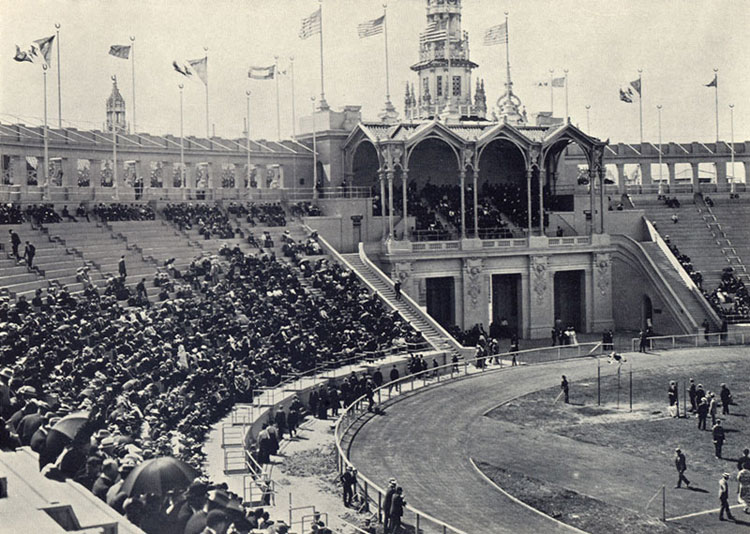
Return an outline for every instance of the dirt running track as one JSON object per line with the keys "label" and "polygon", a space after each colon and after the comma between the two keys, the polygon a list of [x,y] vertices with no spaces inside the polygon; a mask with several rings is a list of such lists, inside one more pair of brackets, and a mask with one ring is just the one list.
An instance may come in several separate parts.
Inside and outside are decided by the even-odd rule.
{"label": "dirt running track", "polygon": [[[535,465],[527,456],[539,456],[540,465],[545,465],[544,437],[532,432],[519,436],[524,430],[511,425],[495,425],[494,432],[488,431],[489,419],[482,417],[485,412],[516,397],[545,388],[559,386],[560,375],[565,374],[573,381],[596,377],[595,359],[587,358],[565,362],[492,371],[426,389],[386,406],[386,414],[373,418],[361,427],[350,445],[350,458],[363,474],[383,487],[390,476],[395,476],[403,487],[407,503],[470,534],[489,533],[571,533],[570,529],[509,499],[484,480],[473,468],[469,459],[508,462],[508,454],[520,454],[519,464]],[[570,453],[581,447],[580,453],[566,459],[558,470],[544,468],[552,482],[606,500],[615,496],[626,496],[623,506],[638,510],[641,503],[628,499],[648,498],[642,488],[656,487],[673,478],[673,465],[652,465],[642,458],[617,456],[618,465],[625,461],[624,480],[616,480],[607,461],[615,456],[599,452],[601,462],[591,465],[592,451],[586,451],[588,445],[571,441],[563,445]],[[655,369],[690,363],[700,364],[747,359],[747,348],[736,348],[665,352],[659,355],[628,355],[634,368]],[[716,506],[712,486],[710,501],[679,510],[685,514]],[[602,374],[613,374],[615,366],[602,365]],[[550,436],[556,442],[566,438]]]}

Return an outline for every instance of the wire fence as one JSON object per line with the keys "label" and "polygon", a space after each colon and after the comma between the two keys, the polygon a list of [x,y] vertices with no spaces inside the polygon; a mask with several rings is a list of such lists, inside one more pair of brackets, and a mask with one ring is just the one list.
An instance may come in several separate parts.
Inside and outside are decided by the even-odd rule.
{"label": "wire fence", "polygon": [[727,332],[696,334],[664,336],[649,337],[644,339],[638,338],[632,338],[631,342],[633,351],[650,351],[681,349],[696,347],[708,347],[729,346],[746,345],[750,344],[750,332],[738,332]]}

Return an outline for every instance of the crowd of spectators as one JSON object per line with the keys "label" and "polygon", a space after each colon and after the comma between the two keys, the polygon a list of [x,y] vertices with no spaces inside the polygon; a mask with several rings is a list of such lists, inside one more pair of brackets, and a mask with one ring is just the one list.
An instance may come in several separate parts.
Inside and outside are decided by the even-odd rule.
{"label": "crowd of spectators", "polygon": [[736,318],[740,318],[746,320],[750,318],[750,294],[743,281],[736,276],[733,267],[727,267],[723,269],[720,285],[715,289],[709,292],[704,291],[704,295],[720,317],[727,320]]}
{"label": "crowd of spectators", "polygon": [[165,218],[178,226],[182,230],[189,231],[195,227],[205,239],[215,238],[230,239],[235,236],[236,230],[232,225],[227,216],[217,204],[213,206],[206,204],[183,204],[167,204],[163,211]]}
{"label": "crowd of spectators", "polygon": [[19,205],[11,203],[8,203],[0,205],[0,224],[19,224],[25,222],[25,217],[23,211]]}
{"label": "crowd of spectators", "polygon": [[286,216],[283,207],[278,203],[256,204],[254,203],[238,204],[232,201],[227,208],[228,212],[236,216],[246,218],[246,222],[252,225],[275,226],[286,226]]}
{"label": "crowd of spectators", "polygon": [[681,253],[678,247],[673,243],[672,243],[669,235],[665,235],[664,239],[670,250],[685,271],[697,286],[702,290],[703,288],[703,276],[701,272],[696,270],[695,269],[689,256]]}
{"label": "crowd of spectators", "polygon": [[322,212],[320,208],[316,205],[311,202],[305,201],[294,204],[290,206],[290,212],[293,217],[300,217],[307,216],[314,217],[321,216]]}
{"label": "crowd of spectators", "polygon": [[129,221],[146,221],[155,219],[155,213],[152,207],[147,204],[135,204],[113,203],[107,204],[101,203],[93,207],[92,211],[100,220],[106,222]]}

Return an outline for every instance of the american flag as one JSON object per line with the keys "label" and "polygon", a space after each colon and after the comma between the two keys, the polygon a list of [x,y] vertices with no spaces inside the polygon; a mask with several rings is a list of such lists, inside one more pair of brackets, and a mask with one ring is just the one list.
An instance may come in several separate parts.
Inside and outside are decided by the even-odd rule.
{"label": "american flag", "polygon": [[441,41],[446,39],[446,30],[437,30],[437,22],[433,20],[426,28],[424,32],[420,33],[420,43],[423,43],[437,41]]}
{"label": "american flag", "polygon": [[306,39],[313,35],[321,33],[321,10],[320,8],[301,21],[301,28],[299,32],[299,37],[302,39]]}
{"label": "american flag", "polygon": [[383,33],[384,26],[385,14],[375,19],[367,21],[358,25],[357,29],[359,38],[363,38],[373,36],[378,34]]}
{"label": "american flag", "polygon": [[483,45],[490,46],[500,44],[504,44],[508,42],[508,33],[507,22],[488,28],[485,32]]}

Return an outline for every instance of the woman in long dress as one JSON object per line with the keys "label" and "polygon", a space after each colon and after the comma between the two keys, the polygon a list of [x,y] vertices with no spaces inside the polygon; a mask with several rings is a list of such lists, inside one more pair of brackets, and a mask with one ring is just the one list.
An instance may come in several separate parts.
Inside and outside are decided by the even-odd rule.
{"label": "woman in long dress", "polygon": [[737,474],[738,486],[738,502],[744,506],[744,513],[750,513],[750,470],[744,468]]}

